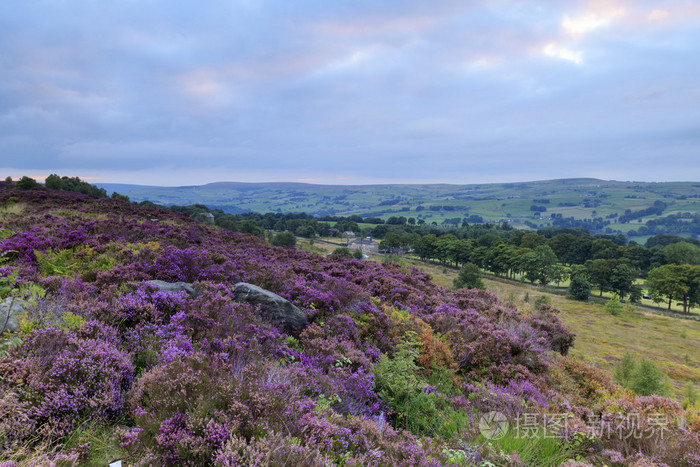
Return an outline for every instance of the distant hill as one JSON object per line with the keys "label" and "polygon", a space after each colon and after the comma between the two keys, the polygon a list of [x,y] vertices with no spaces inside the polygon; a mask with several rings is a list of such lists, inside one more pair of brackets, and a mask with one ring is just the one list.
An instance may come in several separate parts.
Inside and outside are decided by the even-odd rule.
{"label": "distant hill", "polygon": [[322,185],[300,183],[259,183],[221,182],[198,186],[164,187],[115,184],[98,184],[108,191],[127,195],[134,201],[149,200],[162,206],[200,204],[232,213],[253,212],[303,212],[320,216],[333,215],[346,216],[350,215],[371,216],[387,219],[392,216],[412,217],[439,224],[445,223],[508,222],[519,228],[562,227],[585,227],[594,232],[619,233],[641,236],[662,231],[697,236],[692,227],[700,211],[700,182],[665,182],[661,183],[608,181],[588,178],[579,178],[512,183],[459,185],[443,184]]}

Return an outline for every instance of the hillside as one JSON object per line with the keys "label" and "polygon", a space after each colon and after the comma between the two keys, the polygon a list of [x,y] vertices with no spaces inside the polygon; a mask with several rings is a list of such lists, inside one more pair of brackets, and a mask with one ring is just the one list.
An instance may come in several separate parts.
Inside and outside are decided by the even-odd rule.
{"label": "hillside", "polygon": [[700,234],[700,182],[668,182],[660,183],[608,181],[593,179],[562,179],[521,183],[466,185],[369,185],[363,186],[317,185],[298,183],[216,183],[200,186],[166,187],[108,184],[99,185],[110,192],[116,191],[138,201],[148,200],[165,205],[201,204],[236,214],[244,211],[265,212],[304,212],[317,215],[351,215],[374,216],[386,219],[392,216],[414,217],[429,222],[508,222],[517,227],[586,227],[593,233],[621,233],[639,236],[656,233]]}
{"label": "hillside", "polygon": [[[476,465],[545,466],[585,460],[596,465],[698,465],[700,446],[700,414],[660,395],[638,396],[613,384],[608,376],[568,355],[576,340],[552,306],[519,308],[487,291],[444,289],[418,269],[273,247],[258,238],[210,227],[171,211],[140,207],[127,202],[43,189],[20,190],[3,183],[0,194],[0,292],[11,310],[16,302],[23,307],[15,330],[0,339],[0,460],[21,465],[82,464],[104,465],[110,459],[121,458],[129,465]],[[282,311],[249,300],[251,284],[279,295]]]}

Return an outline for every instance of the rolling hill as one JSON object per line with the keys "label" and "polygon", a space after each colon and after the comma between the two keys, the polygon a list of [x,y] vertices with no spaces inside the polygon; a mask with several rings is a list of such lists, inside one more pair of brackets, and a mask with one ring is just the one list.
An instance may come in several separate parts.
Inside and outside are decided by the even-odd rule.
{"label": "rolling hill", "polygon": [[429,185],[318,185],[299,183],[250,183],[220,182],[199,186],[165,187],[111,184],[103,184],[98,186],[129,196],[134,202],[147,200],[163,205],[201,204],[235,214],[248,211],[261,212],[304,212],[320,216],[333,215],[345,216],[354,215],[388,218],[394,216],[414,217],[429,223],[494,222],[507,222],[518,228],[559,227],[572,227],[584,219],[593,233],[623,233],[632,236],[647,235],[647,223],[659,230],[659,225],[673,224],[676,234],[697,235],[692,226],[700,213],[700,182],[626,182],[579,178],[515,183],[464,185],[435,184]]}

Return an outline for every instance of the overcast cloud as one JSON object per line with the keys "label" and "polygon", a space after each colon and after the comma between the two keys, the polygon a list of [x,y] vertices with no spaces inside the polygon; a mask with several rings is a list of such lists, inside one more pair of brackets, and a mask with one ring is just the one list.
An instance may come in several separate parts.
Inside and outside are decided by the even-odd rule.
{"label": "overcast cloud", "polygon": [[418,182],[476,183],[590,176],[618,180],[700,180],[700,2],[684,0],[630,1],[456,1],[446,0],[368,1],[244,0],[214,1],[8,1],[0,14],[0,173],[41,177],[53,172],[99,181],[175,185],[228,181],[313,181],[317,183]]}

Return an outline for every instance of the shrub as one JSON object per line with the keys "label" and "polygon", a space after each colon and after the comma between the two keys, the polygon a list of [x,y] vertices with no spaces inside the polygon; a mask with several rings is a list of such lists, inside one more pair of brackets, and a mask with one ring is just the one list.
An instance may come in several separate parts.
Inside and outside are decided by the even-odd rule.
{"label": "shrub", "polygon": [[654,394],[664,396],[668,394],[670,389],[670,384],[667,376],[660,370],[655,365],[651,360],[644,358],[637,361],[629,352],[626,352],[615,370],[615,380],[622,386],[630,389],[640,396],[649,396]]}
{"label": "shrub", "polygon": [[534,304],[535,309],[539,309],[541,305],[546,304],[546,305],[550,305],[551,304],[551,300],[549,296],[545,295],[540,295],[539,297],[535,299]]}
{"label": "shrub", "polygon": [[684,402],[685,408],[695,408],[698,398],[698,394],[692,381],[688,381],[685,393],[686,399]]}
{"label": "shrub", "polygon": [[481,289],[485,289],[485,286],[481,278],[481,274],[477,266],[472,263],[466,263],[461,269],[457,278],[455,278],[453,283],[455,288]]}
{"label": "shrub", "polygon": [[116,192],[113,192],[111,196],[112,199],[114,199],[126,202],[130,202],[130,200],[128,196],[127,195],[123,195]]}
{"label": "shrub", "polygon": [[93,422],[109,420],[121,414],[125,392],[132,385],[133,367],[127,355],[117,350],[113,344],[97,339],[78,338],[73,332],[56,329],[36,330],[29,334],[22,345],[11,349],[8,356],[0,359],[0,393],[4,394],[0,402],[0,443],[15,447],[40,441],[56,441],[72,432],[79,425],[90,418]]}
{"label": "shrub", "polygon": [[634,358],[628,350],[623,356],[615,370],[614,376],[617,382],[624,387],[630,387],[632,382],[634,373],[636,368],[636,362]]}
{"label": "shrub", "polygon": [[642,358],[639,362],[633,374],[633,378],[630,387],[636,394],[643,396],[648,396],[654,394],[666,396],[669,392],[669,383],[665,374],[660,370],[656,366],[650,359]]}
{"label": "shrub", "polygon": [[419,435],[431,436],[440,435],[448,439],[466,425],[466,414],[453,410],[448,399],[443,395],[437,392],[437,388],[429,384],[428,380],[420,375],[419,368],[415,361],[419,355],[416,342],[412,341],[410,332],[408,340],[398,345],[396,354],[390,359],[385,353],[373,368],[377,392],[392,410],[391,414],[396,427],[403,427],[412,433]]}
{"label": "shrub", "polygon": [[34,179],[27,176],[23,176],[16,184],[16,187],[25,190],[29,190],[38,186],[38,183]]}
{"label": "shrub", "polygon": [[616,316],[620,314],[624,310],[624,306],[622,305],[617,297],[613,297],[612,299],[608,300],[604,306],[605,310],[611,314],[611,315]]}
{"label": "shrub", "polygon": [[589,297],[591,289],[590,283],[585,277],[581,276],[575,276],[571,281],[570,285],[568,290],[567,297],[571,298],[575,300],[583,301],[587,301]]}
{"label": "shrub", "polygon": [[217,451],[223,447],[231,435],[248,438],[261,436],[270,431],[281,431],[294,425],[307,409],[298,404],[299,393],[288,371],[270,364],[262,365],[255,362],[247,365],[240,365],[221,354],[217,357],[210,357],[199,351],[188,355],[157,366],[142,376],[129,394],[128,399],[138,432],[138,444],[157,457],[158,463],[207,465],[211,462]]}
{"label": "shrub", "polygon": [[351,258],[352,254],[351,250],[347,247],[338,247],[331,253],[334,255],[345,256],[343,257]]}
{"label": "shrub", "polygon": [[289,232],[283,232],[278,234],[277,234],[272,238],[271,243],[272,245],[285,247],[287,248],[291,248],[295,247],[296,243],[296,238],[293,233]]}

